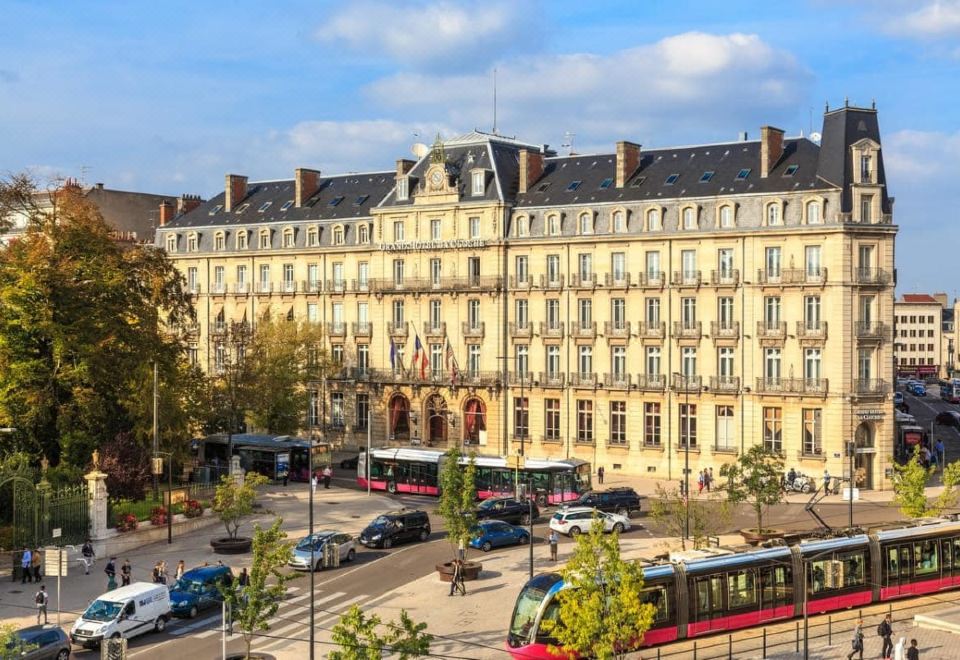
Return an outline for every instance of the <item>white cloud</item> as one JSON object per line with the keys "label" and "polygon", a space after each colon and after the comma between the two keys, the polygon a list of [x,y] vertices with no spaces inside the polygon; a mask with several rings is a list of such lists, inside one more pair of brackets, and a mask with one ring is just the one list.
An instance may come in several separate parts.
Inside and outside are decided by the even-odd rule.
{"label": "white cloud", "polygon": [[314,32],[320,41],[336,45],[344,45],[356,52],[381,54],[404,63],[410,63],[435,70],[486,65],[491,55],[516,50],[537,41],[538,30],[532,29],[532,17],[538,14],[536,4],[503,0],[485,1],[475,0],[457,3],[444,0],[424,2],[389,3],[378,0],[351,2]]}
{"label": "white cloud", "polygon": [[[804,98],[812,75],[787,52],[774,48],[755,35],[741,34],[716,35],[691,32],[605,55],[581,54],[525,56],[498,64],[499,126],[530,141],[550,141],[565,130],[576,131],[579,146],[629,137],[670,140],[684,122],[696,124],[701,140],[708,129],[737,121],[737,127],[728,129],[731,139],[737,129],[752,126],[744,121],[771,121],[786,109],[793,115],[799,100]],[[400,73],[372,83],[366,90],[373,101],[385,107],[408,111],[427,120],[439,112],[445,122],[465,129],[490,125],[492,118],[492,79],[489,72],[471,74]],[[545,126],[555,134],[544,135]]]}
{"label": "white cloud", "polygon": [[931,38],[960,36],[960,0],[935,0],[919,8],[902,15],[891,17],[888,25],[891,32],[918,38],[933,37]]}
{"label": "white cloud", "polygon": [[920,186],[943,190],[952,189],[952,173],[942,164],[951,162],[960,148],[960,131],[952,133],[912,130],[896,131],[883,139],[884,161],[891,188],[895,193],[898,188],[904,189],[907,183],[911,187]]}

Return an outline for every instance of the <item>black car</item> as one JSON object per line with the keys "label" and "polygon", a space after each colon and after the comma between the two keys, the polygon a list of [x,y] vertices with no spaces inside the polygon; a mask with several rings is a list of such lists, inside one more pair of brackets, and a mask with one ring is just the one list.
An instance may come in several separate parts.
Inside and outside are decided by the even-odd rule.
{"label": "black car", "polygon": [[414,510],[399,510],[380,515],[363,530],[359,537],[360,543],[366,546],[388,548],[395,544],[413,540],[426,541],[431,533],[429,518],[426,512]]}
{"label": "black car", "polygon": [[536,520],[540,514],[539,509],[534,502],[505,497],[496,497],[487,499],[480,503],[476,510],[476,516],[478,520],[497,520],[525,526],[530,523],[531,508],[532,506],[532,519]]}
{"label": "black car", "polygon": [[938,414],[935,420],[937,425],[945,425],[960,428],[960,414],[956,411],[943,411]]}
{"label": "black car", "polygon": [[641,511],[641,503],[643,498],[636,493],[632,487],[620,487],[601,491],[589,491],[583,494],[576,500],[570,503],[569,507],[590,507],[604,512],[615,513],[627,517],[632,513]]}
{"label": "black car", "polygon": [[356,470],[358,465],[358,456],[354,456],[352,457],[341,460],[339,466],[340,464],[341,469],[350,470]]}

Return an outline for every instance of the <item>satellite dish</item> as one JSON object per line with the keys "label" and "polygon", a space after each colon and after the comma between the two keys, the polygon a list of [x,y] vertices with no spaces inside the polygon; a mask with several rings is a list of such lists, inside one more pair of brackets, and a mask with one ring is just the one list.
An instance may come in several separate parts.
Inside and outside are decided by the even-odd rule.
{"label": "satellite dish", "polygon": [[816,144],[820,145],[822,137],[820,133],[818,132],[813,132],[811,133],[810,134],[809,139]]}
{"label": "satellite dish", "polygon": [[412,153],[419,159],[423,158],[425,156],[430,152],[430,148],[426,144],[420,143],[414,143],[411,148]]}

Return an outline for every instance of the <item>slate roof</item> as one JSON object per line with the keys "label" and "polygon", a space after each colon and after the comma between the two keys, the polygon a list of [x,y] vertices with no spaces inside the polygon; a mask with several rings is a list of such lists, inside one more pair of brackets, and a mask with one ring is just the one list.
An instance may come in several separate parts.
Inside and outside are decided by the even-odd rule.
{"label": "slate roof", "polygon": [[[785,139],[783,155],[766,179],[760,177],[760,141],[737,142],[641,151],[640,167],[621,189],[615,188],[616,154],[578,155],[546,159],[544,174],[535,182],[527,193],[519,196],[518,207],[616,202],[653,201],[662,198],[666,199],[729,195],[747,193],[769,193],[828,188],[832,187],[817,176],[819,146],[805,138]],[[744,180],[736,180],[741,170],[751,170]],[[794,165],[799,166],[791,176],[785,176],[787,169]],[[576,180],[581,182],[574,191],[569,189]],[[666,182],[673,175],[679,175],[671,185]],[[708,179],[703,180],[708,172],[714,173]]]}
{"label": "slate roof", "polygon": [[[291,204],[285,211],[282,206],[295,199],[295,179],[272,181],[249,182],[246,196],[234,205],[233,211],[228,212],[223,209],[225,193],[221,192],[192,211],[177,217],[166,225],[165,229],[198,227],[342,220],[369,217],[371,209],[377,206],[394,184],[394,171],[349,174],[321,178],[320,188],[300,209]],[[271,203],[263,212],[259,211],[267,202]]]}
{"label": "slate roof", "polygon": [[[841,204],[841,212],[850,212],[852,204],[850,187],[845,185],[853,180],[854,168],[858,165],[852,162],[849,146],[865,138],[881,143],[877,113],[876,109],[845,107],[825,113],[821,143],[823,147],[820,168],[820,174],[828,181],[837,185],[843,185]],[[881,195],[881,211],[886,214],[891,212],[890,201],[885,184],[885,170],[882,149],[877,158],[877,181],[883,186]]]}

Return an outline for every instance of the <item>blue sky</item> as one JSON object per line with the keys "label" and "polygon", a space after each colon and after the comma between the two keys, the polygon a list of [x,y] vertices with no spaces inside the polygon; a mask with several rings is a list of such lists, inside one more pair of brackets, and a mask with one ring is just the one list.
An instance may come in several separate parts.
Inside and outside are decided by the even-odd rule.
{"label": "blue sky", "polygon": [[897,201],[899,290],[943,290],[957,296],[956,278],[943,276],[960,235],[951,193],[957,188],[951,165],[960,147],[960,0],[799,0],[789,3],[635,0],[631,2],[372,0],[352,2],[90,2],[0,0],[0,173],[30,169],[40,177],[73,176],[115,188],[156,192],[214,194],[228,171],[246,174],[254,180],[291,177],[295,166],[318,167],[327,173],[391,169],[396,158],[409,156],[411,143],[493,125],[492,77],[498,71],[498,129],[504,134],[559,147],[570,132],[576,151],[611,151],[616,140],[631,139],[650,147],[729,140],[745,129],[755,136],[763,123],[780,126],[792,135],[819,129],[824,103],[878,104],[890,188]]}

